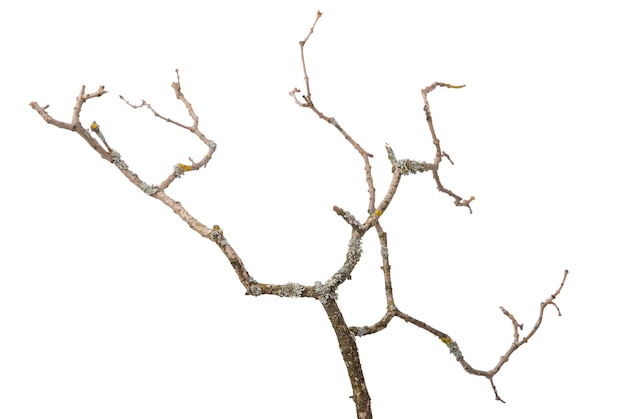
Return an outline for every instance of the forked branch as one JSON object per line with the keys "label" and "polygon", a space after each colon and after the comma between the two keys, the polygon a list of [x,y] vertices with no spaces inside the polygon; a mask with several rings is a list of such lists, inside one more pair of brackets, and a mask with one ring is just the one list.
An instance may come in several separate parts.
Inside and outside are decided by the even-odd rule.
{"label": "forked branch", "polygon": [[[299,106],[311,109],[317,116],[333,126],[363,159],[368,198],[363,221],[345,209],[334,206],[333,210],[350,226],[348,246],[343,264],[327,279],[308,286],[293,282],[274,284],[257,282],[248,272],[242,260],[228,241],[222,228],[216,224],[211,228],[194,218],[183,205],[166,194],[166,189],[185,174],[206,167],[216,151],[216,143],[205,136],[199,128],[199,118],[182,91],[179,73],[176,69],[176,81],[172,83],[175,96],[185,106],[192,122],[187,125],[162,115],[149,103],[143,100],[137,106],[120,96],[127,105],[135,109],[146,108],[158,119],[188,131],[207,146],[207,152],[197,161],[189,157],[190,164],[176,163],[171,173],[158,184],[149,184],[131,170],[118,151],[108,145],[119,143],[119,138],[104,139],[103,127],[94,121],[84,126],[80,119],[81,111],[86,102],[107,93],[102,85],[94,92],[85,94],[85,86],[81,87],[70,122],[63,122],[52,117],[48,111],[48,106],[41,107],[34,101],[30,105],[47,123],[77,133],[104,159],[113,164],[136,187],[169,207],[198,234],[213,241],[228,259],[248,295],[258,296],[266,294],[287,297],[313,298],[320,301],[336,335],[352,389],[352,396],[359,419],[372,419],[371,400],[367,389],[355,337],[371,335],[385,329],[396,316],[432,334],[445,344],[467,373],[485,377],[489,380],[497,400],[503,401],[497,393],[493,378],[516,350],[529,341],[542,324],[544,309],[551,304],[561,313],[554,301],[564,286],[568,271],[566,271],[558,290],[541,304],[538,318],[532,330],[524,337],[519,336],[523,327],[510,312],[501,307],[502,312],[512,321],[514,338],[510,347],[490,371],[474,369],[465,359],[458,344],[447,334],[426,323],[403,312],[396,306],[393,291],[387,234],[379,222],[395,196],[403,176],[431,171],[438,190],[452,197],[455,205],[467,207],[472,212],[470,204],[475,198],[464,199],[443,185],[439,175],[439,166],[444,157],[453,165],[452,159],[442,148],[434,128],[428,96],[436,87],[461,88],[465,86],[436,82],[421,90],[427,121],[435,148],[433,163],[415,159],[397,159],[391,146],[386,143],[385,148],[392,171],[392,175],[383,198],[377,203],[370,160],[374,156],[366,151],[337,121],[321,112],[313,102],[310,79],[306,65],[304,49],[322,15],[319,11],[307,35],[299,43],[306,91],[303,95],[297,87],[289,93]],[[377,322],[368,326],[348,327],[336,300],[339,287],[347,280],[353,279],[352,274],[362,255],[362,239],[372,227],[376,230],[380,244],[381,266],[387,308]]]}
{"label": "forked branch", "polygon": [[[433,83],[422,90],[425,114],[435,149],[435,157],[432,163],[409,159],[398,160],[389,144],[385,145],[393,173],[388,192],[381,202],[376,206],[373,181],[369,161],[371,154],[365,153],[361,146],[339,125],[334,117],[327,117],[313,104],[310,80],[305,60],[304,47],[310,38],[321,15],[319,11],[309,32],[300,43],[301,56],[306,92],[300,96],[301,90],[295,87],[290,93],[297,105],[310,109],[319,117],[337,128],[347,141],[356,149],[366,162],[366,180],[370,194],[368,209],[370,216],[363,225],[348,211],[335,206],[334,211],[344,219],[353,229],[352,237],[361,237],[373,226],[377,229],[380,244],[385,294],[388,308],[377,323],[367,326],[349,328],[354,336],[363,336],[376,333],[386,328],[394,317],[398,317],[434,335],[443,342],[461,365],[468,373],[485,377],[489,380],[496,399],[503,402],[498,393],[492,378],[509,359],[513,352],[530,339],[541,323],[545,306],[552,304],[556,306],[553,301],[559,293],[564,284],[567,271],[557,292],[549,299],[542,303],[539,318],[532,332],[520,341],[517,330],[522,328],[509,313],[502,309],[512,320],[515,328],[515,341],[500,359],[492,370],[484,371],[473,368],[465,359],[458,344],[447,334],[397,309],[393,293],[387,236],[380,223],[380,218],[390,203],[398,188],[401,176],[432,171],[437,189],[453,198],[455,206],[465,206],[472,213],[471,203],[475,198],[464,199],[442,184],[439,173],[439,166],[444,157],[452,164],[454,164],[448,153],[442,150],[440,141],[435,132],[428,96],[437,86],[458,89],[466,86],[437,82]],[[358,361],[358,356],[348,360],[344,355],[345,365],[351,365]],[[371,411],[360,411],[357,403],[357,414],[369,417]],[[329,317],[333,327],[337,329],[336,318]],[[339,341],[342,353],[346,352]]]}
{"label": "forked branch", "polygon": [[[191,165],[180,163],[174,165],[172,173],[159,184],[151,184],[143,180],[140,175],[132,171],[119,152],[109,146],[104,138],[103,127],[95,122],[83,125],[80,119],[80,114],[87,101],[101,96],[106,93],[103,86],[93,93],[85,93],[85,86],[81,87],[72,116],[72,123],[63,122],[52,117],[48,110],[49,106],[42,107],[36,102],[31,102],[30,106],[39,113],[46,122],[57,127],[78,133],[104,159],[114,164],[119,171],[134,185],[149,196],[158,200],[169,207],[191,228],[203,237],[207,238],[214,242],[226,256],[244,287],[247,294],[254,295],[266,294],[289,297],[297,297],[320,298],[314,286],[305,287],[295,283],[288,283],[281,285],[259,283],[249,274],[242,260],[226,238],[223,229],[216,224],[211,228],[202,223],[190,214],[181,203],[170,197],[164,190],[175,180],[181,178],[185,173],[198,170],[206,166],[212,157],[216,149],[216,143],[206,137],[198,127],[199,119],[192,106],[182,92],[179,74],[176,69],[177,80],[172,85],[176,98],[184,104],[192,120],[192,125],[187,125],[163,116],[158,112],[147,102],[143,100],[140,105],[133,105],[121,95],[120,98],[135,110],[144,107],[150,110],[157,118],[189,131],[201,140],[208,147],[208,151],[197,163],[190,158]],[[93,137],[89,131],[97,135],[98,139]]]}
{"label": "forked branch", "polygon": [[424,110],[426,114],[426,117],[436,151],[435,157],[432,170],[434,179],[438,190],[454,198],[454,204],[457,206],[466,206],[472,214],[472,210],[470,204],[475,198],[472,196],[468,199],[464,199],[450,190],[443,186],[439,176],[439,166],[442,160],[442,157],[446,157],[451,164],[454,164],[449,155],[442,151],[440,141],[436,135],[432,119],[432,115],[430,110],[430,106],[428,100],[428,94],[438,86],[443,87],[458,89],[465,87],[465,85],[453,85],[446,83],[435,82],[421,90],[424,103]]}

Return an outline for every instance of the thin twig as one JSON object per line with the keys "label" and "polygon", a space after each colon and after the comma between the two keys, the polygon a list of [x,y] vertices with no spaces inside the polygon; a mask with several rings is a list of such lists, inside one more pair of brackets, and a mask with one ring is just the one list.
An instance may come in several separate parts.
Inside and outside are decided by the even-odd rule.
{"label": "thin twig", "polygon": [[457,89],[465,87],[465,85],[453,85],[439,82],[435,82],[421,90],[424,103],[424,109],[427,121],[436,150],[432,173],[437,186],[438,190],[454,198],[454,204],[457,206],[466,206],[472,214],[472,210],[470,204],[475,198],[472,196],[468,199],[464,199],[450,190],[444,187],[440,179],[438,170],[442,157],[446,157],[454,165],[449,155],[441,150],[440,140],[437,137],[434,127],[430,107],[427,96],[432,91],[438,86]]}
{"label": "thin twig", "polygon": [[493,378],[510,359],[513,353],[519,349],[523,344],[527,343],[530,339],[537,331],[542,323],[545,308],[550,305],[554,305],[557,309],[558,315],[561,315],[560,311],[554,302],[556,298],[560,293],[564,285],[569,271],[565,270],[561,284],[556,291],[547,299],[540,304],[540,309],[537,321],[532,329],[524,338],[520,339],[519,331],[524,327],[516,320],[512,314],[502,307],[500,307],[501,311],[511,320],[514,330],[514,338],[512,343],[508,350],[501,356],[495,366],[490,370],[481,370],[473,368],[467,361],[461,352],[458,344],[449,337],[449,335],[439,330],[420,320],[414,318],[394,307],[388,308],[384,316],[377,322],[371,325],[350,328],[355,336],[362,336],[376,333],[386,328],[392,318],[397,317],[422,329],[434,335],[449,347],[451,353],[453,353],[464,370],[469,374],[486,377],[490,381],[496,400],[506,403],[498,394]]}
{"label": "thin twig", "polygon": [[188,165],[180,163],[176,164],[171,174],[159,185],[159,189],[164,190],[169,187],[172,182],[187,172],[191,171],[195,171],[206,166],[213,155],[217,147],[216,143],[206,137],[198,128],[199,118],[195,112],[191,103],[187,100],[182,91],[179,70],[175,69],[177,80],[171,84],[176,96],[185,106],[193,122],[193,125],[185,125],[169,118],[163,116],[158,112],[147,102],[143,99],[140,105],[134,105],[121,95],[119,97],[129,106],[135,109],[145,107],[151,111],[157,118],[189,131],[199,138],[209,149],[207,153],[196,163],[191,157],[189,160],[192,164]]}
{"label": "thin twig", "polygon": [[323,14],[318,10],[314,22],[307,35],[303,40],[299,42],[301,55],[302,64],[306,88],[306,94],[303,96],[304,102],[300,101],[297,94],[301,92],[298,88],[295,88],[289,93],[294,99],[299,106],[310,108],[317,116],[335,127],[343,136],[357,151],[363,158],[365,166],[366,182],[368,186],[369,199],[368,212],[373,212],[375,208],[375,190],[371,170],[371,165],[369,160],[373,155],[367,152],[343,129],[335,118],[327,116],[317,109],[312,100],[309,77],[307,70],[304,49],[307,42],[311,36],[318,21]]}
{"label": "thin twig", "polygon": [[311,103],[311,93],[308,75],[305,62],[304,49],[305,44],[313,33],[316,25],[318,21],[322,15],[321,11],[318,11],[315,19],[313,24],[304,40],[300,41],[301,58],[303,67],[305,83],[306,87],[306,92],[305,99],[307,103]]}

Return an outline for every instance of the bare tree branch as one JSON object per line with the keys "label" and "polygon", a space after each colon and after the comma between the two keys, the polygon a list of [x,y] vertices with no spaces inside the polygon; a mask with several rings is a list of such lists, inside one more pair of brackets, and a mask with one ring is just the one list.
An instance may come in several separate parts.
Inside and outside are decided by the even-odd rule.
{"label": "bare tree branch", "polygon": [[439,167],[442,157],[446,157],[452,165],[453,163],[449,155],[441,150],[440,141],[437,137],[435,131],[427,95],[438,86],[456,89],[459,89],[465,87],[465,85],[453,85],[445,83],[436,82],[421,90],[424,103],[424,109],[427,121],[436,150],[436,154],[434,159],[432,171],[438,190],[454,198],[455,205],[460,206],[466,206],[472,214],[472,210],[470,204],[475,198],[472,196],[468,199],[464,199],[443,186],[438,173]]}
{"label": "bare tree branch", "polygon": [[[313,33],[321,14],[319,11],[315,20],[304,41],[300,41],[301,57],[306,88],[306,92],[301,99],[297,95],[302,92],[296,87],[289,93],[299,106],[309,108],[319,117],[337,128],[366,161],[366,179],[370,192],[369,217],[363,225],[351,214],[343,209],[335,206],[334,211],[353,227],[353,238],[358,234],[361,238],[372,226],[376,226],[381,246],[382,265],[387,303],[387,310],[380,320],[373,325],[349,328],[356,337],[375,333],[385,329],[393,317],[398,317],[431,333],[440,339],[468,373],[488,377],[497,400],[504,402],[500,397],[493,381],[493,377],[516,349],[533,335],[536,328],[520,344],[517,333],[517,322],[513,319],[516,332],[516,342],[501,358],[495,368],[489,371],[476,370],[465,360],[458,344],[446,334],[427,324],[399,310],[395,303],[391,278],[387,237],[379,222],[380,218],[390,203],[398,188],[401,176],[431,171],[438,190],[452,197],[456,206],[466,206],[472,214],[470,203],[476,198],[464,199],[447,188],[443,186],[439,174],[439,166],[443,158],[454,164],[449,154],[442,150],[440,141],[435,132],[428,96],[437,86],[458,89],[466,86],[436,82],[421,90],[427,121],[436,151],[433,163],[407,159],[397,160],[390,144],[385,145],[389,159],[392,165],[393,177],[387,193],[379,205],[375,205],[374,187],[369,159],[372,155],[365,152],[355,140],[339,125],[334,117],[328,117],[316,108],[312,99],[310,80],[307,70],[304,52],[305,45]],[[546,304],[553,304],[552,300],[548,303],[543,303],[539,321],[536,326],[538,329]],[[359,360],[355,355],[351,363],[343,357],[347,365],[353,365]],[[368,411],[360,411],[357,405],[357,414],[372,414]],[[560,288],[552,297],[553,300],[563,287],[564,278]],[[349,377],[353,377],[353,372],[348,368]]]}
{"label": "bare tree branch", "polygon": [[527,343],[539,328],[542,322],[545,308],[549,305],[554,305],[560,317],[561,314],[553,300],[560,294],[569,272],[565,269],[562,281],[557,291],[546,300],[540,304],[540,311],[536,322],[533,328],[524,338],[520,340],[519,331],[523,329],[523,325],[519,324],[515,318],[504,308],[500,307],[501,311],[512,321],[514,329],[514,338],[512,343],[508,350],[501,356],[495,366],[490,370],[479,370],[472,367],[465,359],[457,343],[451,339],[449,335],[395,308],[395,305],[388,309],[384,316],[378,322],[371,326],[355,327],[349,329],[357,336],[362,336],[375,333],[384,329],[389,323],[393,317],[398,317],[436,336],[448,347],[450,352],[454,355],[465,371],[473,375],[484,376],[489,380],[497,400],[505,403],[498,394],[494,383],[493,378],[509,360],[512,354],[524,344]]}
{"label": "bare tree branch", "polygon": [[198,129],[199,119],[191,104],[184,96],[181,89],[180,77],[178,69],[176,71],[177,81],[171,84],[176,96],[186,107],[190,116],[193,120],[193,124],[188,126],[168,118],[164,117],[155,110],[150,104],[143,100],[140,105],[133,105],[120,94],[120,99],[133,108],[137,109],[145,106],[158,118],[187,130],[198,137],[209,149],[206,155],[196,162],[190,157],[189,161],[193,164],[187,165],[180,163],[176,164],[172,173],[159,185],[159,189],[164,190],[177,178],[181,177],[185,172],[194,171],[206,167],[209,161],[212,157],[217,147],[216,143],[209,139]]}
{"label": "bare tree branch", "polygon": [[[392,320],[397,317],[435,336],[444,344],[467,373],[488,378],[497,400],[504,402],[499,396],[493,379],[516,350],[529,341],[542,324],[545,307],[553,305],[560,316],[560,310],[554,301],[563,288],[568,274],[566,270],[559,288],[547,299],[541,303],[538,317],[531,331],[525,337],[519,337],[523,327],[511,313],[502,307],[500,309],[513,325],[513,342],[491,370],[479,370],[472,367],[465,359],[458,344],[448,334],[398,309],[394,298],[387,235],[380,222],[398,190],[402,176],[432,171],[437,189],[453,198],[455,206],[465,206],[472,212],[470,204],[475,197],[465,199],[443,186],[439,174],[439,166],[444,157],[453,165],[451,157],[442,149],[434,128],[428,96],[437,86],[458,89],[465,86],[436,82],[421,90],[424,103],[424,110],[435,148],[433,163],[409,158],[397,159],[391,145],[385,145],[392,175],[384,197],[377,204],[370,160],[374,156],[366,151],[333,117],[327,116],[316,107],[312,99],[311,86],[306,64],[304,49],[323,13],[318,11],[309,32],[299,44],[306,92],[302,95],[297,87],[289,93],[299,106],[311,109],[317,116],[333,126],[363,159],[368,195],[366,220],[362,221],[347,210],[334,205],[333,209],[351,228],[344,263],[327,279],[307,286],[292,282],[281,284],[262,283],[255,280],[247,270],[242,259],[228,241],[223,229],[215,223],[211,228],[196,219],[184,207],[165,192],[172,183],[186,173],[206,167],[218,146],[199,129],[199,118],[192,105],[182,92],[180,74],[176,69],[176,81],[172,83],[175,96],[186,108],[192,123],[187,125],[164,116],[145,100],[136,106],[120,95],[120,99],[133,109],[146,108],[158,119],[190,132],[206,145],[208,150],[197,162],[190,157],[191,164],[176,163],[171,174],[158,185],[147,183],[131,170],[118,151],[111,147],[105,138],[102,127],[95,121],[86,127],[81,124],[80,113],[85,103],[107,93],[102,85],[94,92],[85,94],[85,86],[81,87],[72,115],[71,122],[63,122],[52,117],[48,111],[48,105],[42,107],[35,102],[29,104],[47,123],[78,134],[104,159],[113,164],[130,182],[149,196],[160,201],[171,209],[191,228],[203,237],[213,241],[227,258],[248,295],[258,296],[267,294],[283,297],[299,297],[316,299],[321,303],[334,330],[347,371],[358,419],[372,419],[371,399],[366,384],[355,338],[370,335],[385,329]],[[348,327],[337,302],[337,291],[345,281],[350,279],[362,255],[362,239],[372,227],[376,230],[380,245],[381,267],[386,303],[386,309],[377,322],[367,326]],[[113,144],[117,140],[109,138]]]}
{"label": "bare tree branch", "polygon": [[82,86],[78,95],[72,116],[72,122],[68,123],[62,122],[52,117],[47,111],[48,105],[42,107],[35,102],[31,102],[30,105],[46,122],[59,128],[77,132],[83,139],[107,161],[111,161],[111,155],[109,151],[102,147],[97,140],[90,135],[88,129],[79,124],[79,118],[82,107],[87,100],[101,96],[108,92],[104,91],[104,86],[100,86],[96,92],[85,94],[85,86]]}
{"label": "bare tree branch", "polygon": [[307,107],[313,110],[317,116],[335,127],[344,137],[359,153],[362,157],[365,163],[366,181],[370,198],[369,201],[368,211],[373,212],[375,204],[375,189],[373,183],[369,158],[374,156],[368,153],[342,128],[334,117],[329,117],[325,115],[317,109],[312,100],[312,95],[310,85],[310,81],[307,70],[304,52],[304,47],[312,34],[317,23],[322,14],[318,10],[315,20],[306,37],[300,43],[300,47],[302,64],[306,88],[306,94],[302,96],[303,102],[298,98],[298,94],[302,92],[297,87],[292,90],[290,94],[298,105],[303,107]]}

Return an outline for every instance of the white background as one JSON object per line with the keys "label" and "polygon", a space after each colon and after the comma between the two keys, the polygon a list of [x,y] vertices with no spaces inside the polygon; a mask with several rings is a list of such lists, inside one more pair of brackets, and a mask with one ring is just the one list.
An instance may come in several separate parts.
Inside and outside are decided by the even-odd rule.
{"label": "white background", "polygon": [[[335,204],[366,220],[367,199],[362,160],[334,128],[294,103],[287,93],[296,86],[304,88],[298,47],[319,9],[324,13],[306,50],[314,102],[337,121],[371,154],[378,200],[384,195],[391,175],[383,144],[390,143],[398,157],[432,161],[434,151],[423,113],[420,89],[435,81],[468,85],[462,90],[437,89],[430,95],[433,116],[443,147],[456,162],[441,169],[443,183],[465,197],[476,196],[473,216],[436,190],[430,174],[402,178],[399,192],[380,222],[388,233],[395,294],[399,308],[452,336],[475,368],[491,369],[512,341],[512,326],[497,308],[502,304],[530,329],[541,302],[557,289],[566,268],[571,274],[557,302],[564,316],[548,307],[542,328],[495,377],[504,404],[495,401],[487,380],[467,375],[437,338],[395,319],[384,332],[357,340],[377,418],[454,417],[615,417],[623,415],[623,379],[624,187],[624,25],[618,2],[385,2],[358,1],[170,2],[49,2],[11,3],[2,14],[1,114],[2,164],[0,319],[0,418],[204,418],[209,417],[354,418],[348,378],[330,325],[318,301],[248,297],[216,245],[200,238],[163,205],[140,192],[75,134],[45,124],[27,103],[50,104],[50,115],[68,122],[82,83],[92,92],[104,84],[110,93],[86,104],[81,115],[84,126],[96,119],[110,144],[145,181],[159,184],[177,163],[200,158],[206,151],[196,138],[118,100],[120,94],[136,103],[144,99],[168,117],[190,122],[170,86],[179,68],[183,90],[201,118],[200,129],[219,146],[207,168],[178,179],[168,192],[206,225],[219,224],[253,276],[261,282],[310,284],[328,279],[342,264],[351,230],[331,209]],[[351,280],[339,289],[339,302],[350,326],[373,324],[385,310],[378,243],[371,230],[364,243],[365,253]]]}

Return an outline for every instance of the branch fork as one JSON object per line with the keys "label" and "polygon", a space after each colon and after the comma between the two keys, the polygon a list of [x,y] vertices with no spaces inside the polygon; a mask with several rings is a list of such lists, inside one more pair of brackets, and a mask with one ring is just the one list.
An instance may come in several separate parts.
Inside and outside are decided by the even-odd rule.
{"label": "branch fork", "polygon": [[[444,158],[454,164],[449,154],[443,151],[435,131],[428,96],[437,87],[459,89],[465,86],[436,82],[421,90],[425,114],[435,149],[433,162],[410,159],[397,159],[390,144],[385,146],[392,173],[385,196],[377,203],[370,160],[374,156],[366,151],[339,123],[335,117],[327,116],[318,109],[312,99],[311,86],[306,64],[304,50],[322,14],[319,10],[309,32],[299,44],[306,91],[295,88],[289,93],[298,106],[311,109],[316,115],[334,127],[363,160],[368,195],[367,215],[364,221],[346,210],[335,205],[332,210],[350,226],[350,235],[344,263],[326,280],[307,286],[294,282],[275,284],[257,282],[248,272],[242,260],[227,239],[224,230],[217,224],[209,227],[194,218],[181,204],[166,193],[167,187],[187,173],[206,167],[216,150],[217,145],[200,131],[198,116],[182,91],[180,75],[176,69],[176,79],[171,86],[177,99],[186,107],[192,124],[187,125],[163,116],[143,99],[137,106],[120,95],[120,99],[133,109],[145,108],[157,118],[192,133],[207,146],[207,153],[197,161],[189,157],[189,164],[179,162],[173,165],[172,173],[158,185],[147,183],[131,170],[120,154],[107,143],[101,126],[95,121],[85,127],[81,124],[80,114],[85,103],[107,93],[103,86],[90,93],[85,93],[85,86],[81,87],[72,115],[71,122],[62,122],[49,115],[48,105],[42,107],[35,102],[29,104],[47,123],[77,133],[104,159],[110,162],[140,190],[171,208],[187,225],[199,234],[215,243],[229,261],[248,295],[257,296],[266,294],[293,298],[313,298],[320,302],[335,332],[352,388],[352,397],[359,419],[372,419],[371,401],[367,388],[355,339],[380,332],[395,318],[399,318],[435,336],[444,344],[467,373],[488,378],[497,401],[503,401],[498,394],[493,378],[516,350],[529,341],[542,324],[545,307],[553,305],[561,316],[559,308],[554,301],[561,292],[568,274],[566,269],[559,289],[541,304],[538,317],[533,327],[525,337],[520,336],[523,327],[511,313],[501,306],[501,311],[511,321],[513,328],[513,341],[508,349],[491,370],[477,370],[465,360],[458,343],[447,334],[401,311],[396,304],[393,292],[387,235],[380,222],[396,193],[403,175],[431,172],[438,190],[452,198],[455,205],[465,207],[472,213],[471,203],[475,197],[463,198],[443,185],[439,173],[439,165]],[[381,267],[387,308],[376,324],[348,327],[337,302],[337,290],[345,281],[353,278],[353,272],[362,255],[362,239],[372,228],[376,230],[380,245]]]}

